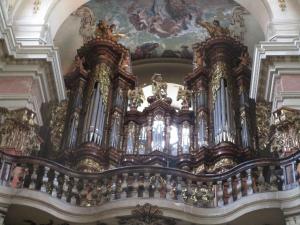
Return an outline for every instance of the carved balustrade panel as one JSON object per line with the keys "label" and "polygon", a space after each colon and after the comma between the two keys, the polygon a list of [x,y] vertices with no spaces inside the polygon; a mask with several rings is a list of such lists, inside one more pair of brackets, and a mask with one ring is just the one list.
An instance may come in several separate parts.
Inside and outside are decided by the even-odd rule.
{"label": "carved balustrade panel", "polygon": [[299,187],[299,173],[300,157],[299,153],[286,158],[281,161],[272,159],[254,160],[244,163],[219,175],[196,175],[185,171],[168,168],[161,168],[153,166],[138,166],[128,167],[110,170],[100,173],[79,173],[56,164],[41,159],[30,157],[18,157],[1,153],[0,185],[14,188],[29,189],[45,193],[51,197],[59,199],[70,204],[84,207],[97,206],[113,201],[131,198],[149,198],[164,199],[172,201],[179,202],[197,207],[220,207],[231,203],[249,195],[259,193],[293,189]]}

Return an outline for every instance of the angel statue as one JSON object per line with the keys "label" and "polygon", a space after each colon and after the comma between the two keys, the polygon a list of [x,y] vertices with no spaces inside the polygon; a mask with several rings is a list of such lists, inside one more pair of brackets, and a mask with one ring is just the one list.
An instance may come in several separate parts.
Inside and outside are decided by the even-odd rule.
{"label": "angel statue", "polygon": [[152,92],[156,99],[166,99],[167,95],[167,84],[164,80],[163,82],[163,78],[161,74],[155,73],[152,77]]}
{"label": "angel statue", "polygon": [[218,20],[214,20],[213,23],[206,22],[200,21],[197,22],[199,25],[205,28],[211,37],[224,36],[229,36],[230,34],[230,32],[228,28],[225,28],[221,26],[219,21]]}
{"label": "angel statue", "polygon": [[177,98],[177,102],[178,100],[182,100],[182,104],[181,102],[182,108],[180,109],[184,110],[188,110],[190,106],[191,96],[192,92],[189,90],[185,88],[179,87]]}
{"label": "angel statue", "polygon": [[144,90],[140,87],[136,87],[136,88],[132,90],[130,88],[128,91],[128,98],[130,109],[131,110],[136,110],[143,102],[145,98],[143,91]]}
{"label": "angel statue", "polygon": [[108,24],[106,21],[102,20],[100,20],[96,27],[95,34],[96,37],[99,37],[105,39],[109,39],[116,42],[121,38],[126,36],[125,34],[117,33],[115,32],[116,26],[115,24],[108,25]]}

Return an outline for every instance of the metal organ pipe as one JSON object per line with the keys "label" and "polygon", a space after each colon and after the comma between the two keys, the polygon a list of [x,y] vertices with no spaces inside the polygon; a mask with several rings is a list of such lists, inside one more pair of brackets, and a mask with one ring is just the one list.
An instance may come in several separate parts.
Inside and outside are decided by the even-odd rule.
{"label": "metal organ pipe", "polygon": [[101,133],[102,135],[102,130],[100,126],[101,126],[100,122],[101,120],[101,116],[103,113],[103,111],[102,111],[104,107],[103,106],[102,100],[102,96],[100,95],[98,100],[99,104],[97,108],[99,109],[97,109],[96,122],[95,127],[96,139],[96,143],[99,144],[102,142],[99,140]]}
{"label": "metal organ pipe", "polygon": [[93,142],[99,145],[101,144],[103,133],[104,123],[103,125],[105,114],[105,106],[103,101],[103,97],[101,94],[100,87],[100,83],[96,82],[94,86],[93,92],[90,101],[86,115],[85,121],[84,132],[84,142]]}
{"label": "metal organ pipe", "polygon": [[224,141],[235,142],[235,137],[234,139],[235,133],[234,116],[234,112],[232,108],[230,96],[229,96],[227,83],[225,79],[220,79],[220,85],[219,89],[216,90],[216,96],[214,106],[214,124],[215,140],[215,144],[218,144]]}

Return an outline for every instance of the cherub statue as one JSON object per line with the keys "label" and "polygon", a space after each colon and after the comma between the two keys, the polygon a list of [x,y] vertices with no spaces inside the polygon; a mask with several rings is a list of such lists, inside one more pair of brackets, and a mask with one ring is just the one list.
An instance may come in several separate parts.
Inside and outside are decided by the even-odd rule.
{"label": "cherub statue", "polygon": [[96,37],[100,37],[100,38],[112,40],[117,42],[120,38],[125,37],[125,35],[120,33],[115,33],[116,25],[114,24],[108,25],[108,23],[106,21],[102,20],[100,20],[96,27],[95,34]]}
{"label": "cherub statue", "polygon": [[182,104],[182,110],[188,110],[190,106],[191,95],[192,93],[191,91],[185,88],[179,87],[177,98],[177,102],[178,100],[182,100],[181,106]]}
{"label": "cherub statue", "polygon": [[200,51],[196,51],[195,53],[194,60],[194,70],[195,70],[204,66],[204,61],[203,56]]}
{"label": "cherub statue", "polygon": [[239,58],[240,60],[239,67],[243,66],[247,67],[251,64],[251,60],[248,52],[246,51],[244,51]]}
{"label": "cherub statue", "polygon": [[78,55],[75,56],[75,62],[74,60],[75,67],[73,71],[78,70],[80,73],[81,74],[84,76],[86,76],[88,73],[89,72],[85,69],[83,64],[85,63],[85,58],[83,57],[81,57]]}
{"label": "cherub statue", "polygon": [[128,52],[126,53],[125,53],[121,60],[120,64],[120,68],[125,71],[130,73],[131,72],[130,53]]}
{"label": "cherub statue", "polygon": [[142,104],[145,98],[143,91],[144,90],[140,87],[136,87],[136,88],[132,90],[130,88],[128,91],[128,97],[129,105],[131,110],[136,110],[138,106],[139,107]]}
{"label": "cherub statue", "polygon": [[221,26],[219,21],[218,20],[214,20],[213,23],[198,21],[200,22],[196,22],[207,30],[211,37],[222,36],[229,36],[230,34],[230,32],[228,28],[225,28]]}
{"label": "cherub statue", "polygon": [[152,92],[154,96],[158,99],[165,99],[167,96],[167,84],[163,79],[161,74],[155,73],[152,77]]}

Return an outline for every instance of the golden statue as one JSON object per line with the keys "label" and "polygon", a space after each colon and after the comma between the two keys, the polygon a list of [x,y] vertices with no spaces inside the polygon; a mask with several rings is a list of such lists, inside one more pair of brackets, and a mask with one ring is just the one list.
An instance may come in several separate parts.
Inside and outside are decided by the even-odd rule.
{"label": "golden statue", "polygon": [[114,24],[108,25],[108,23],[106,21],[102,20],[101,19],[97,25],[95,32],[95,36],[100,38],[107,39],[117,42],[120,38],[125,37],[126,37],[126,35],[119,33],[115,33],[116,25]]}
{"label": "golden statue", "polygon": [[152,77],[152,92],[154,96],[158,99],[165,99],[167,96],[167,84],[163,79],[161,74],[155,73]]}
{"label": "golden statue", "polygon": [[184,110],[188,110],[190,105],[191,96],[192,92],[189,90],[185,88],[179,87],[177,98],[177,102],[178,100],[182,100],[182,104],[181,102],[182,108]]}
{"label": "golden statue", "polygon": [[218,20],[214,20],[213,23],[198,21],[200,22],[196,22],[201,26],[204,27],[210,35],[211,37],[224,36],[229,36],[230,34],[230,32],[228,28],[225,28],[221,26],[219,21]]}
{"label": "golden statue", "polygon": [[136,88],[132,90],[130,88],[128,91],[128,98],[130,109],[132,109],[136,110],[138,106],[139,107],[142,104],[145,98],[143,91],[144,90],[140,87],[136,87]]}

